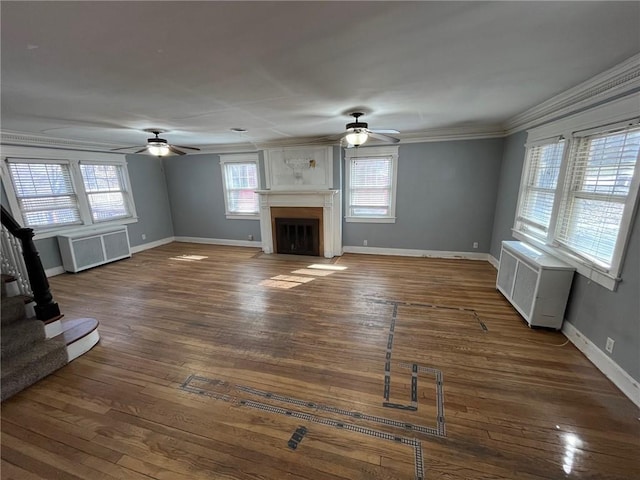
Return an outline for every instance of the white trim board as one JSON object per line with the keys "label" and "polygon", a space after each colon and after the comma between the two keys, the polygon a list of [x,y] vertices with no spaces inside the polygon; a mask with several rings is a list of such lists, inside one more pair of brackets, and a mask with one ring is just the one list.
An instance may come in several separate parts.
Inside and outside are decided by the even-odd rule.
{"label": "white trim board", "polygon": [[593,364],[618,388],[636,405],[640,408],[640,387],[637,381],[636,381],[607,355],[570,323],[566,319],[563,323],[562,332],[586,357]]}
{"label": "white trim board", "polygon": [[195,243],[206,244],[221,245],[234,246],[251,247],[262,248],[262,242],[260,241],[237,240],[231,239],[219,239],[200,237],[196,237],[176,236],[173,240],[177,242],[190,243]]}
{"label": "white trim board", "polygon": [[451,259],[463,259],[489,261],[487,253],[445,251],[435,250],[404,249],[398,248],[372,247],[356,246],[343,246],[344,253],[370,254],[375,255],[385,255],[398,256],[419,257],[440,258]]}
{"label": "white trim board", "polygon": [[490,254],[488,254],[487,262],[488,261],[497,271],[499,268],[499,260],[494,257]]}
{"label": "white trim board", "polygon": [[65,273],[64,267],[60,265],[60,266],[53,267],[45,270],[45,274],[48,278],[52,277]]}
{"label": "white trim board", "polygon": [[175,237],[166,237],[166,238],[155,241],[142,244],[140,245],[130,247],[130,252],[133,254],[138,253],[142,251],[158,247],[175,241]]}

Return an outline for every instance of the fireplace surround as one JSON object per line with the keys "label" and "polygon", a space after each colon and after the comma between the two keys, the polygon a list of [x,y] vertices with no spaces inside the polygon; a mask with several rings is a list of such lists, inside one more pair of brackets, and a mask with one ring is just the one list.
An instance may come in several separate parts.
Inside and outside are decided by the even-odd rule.
{"label": "fireplace surround", "polygon": [[339,190],[305,190],[301,191],[285,190],[260,190],[256,191],[260,199],[260,225],[263,251],[268,254],[277,253],[276,236],[276,218],[318,219],[319,240],[318,238],[319,249],[318,254],[327,258],[342,255],[341,232],[340,197]]}

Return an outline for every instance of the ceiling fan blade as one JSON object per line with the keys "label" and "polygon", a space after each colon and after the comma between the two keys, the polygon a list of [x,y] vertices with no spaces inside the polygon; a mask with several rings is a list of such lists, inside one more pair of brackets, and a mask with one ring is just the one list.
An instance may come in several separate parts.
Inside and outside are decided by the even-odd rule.
{"label": "ceiling fan blade", "polygon": [[399,143],[400,141],[399,139],[391,136],[376,132],[372,131],[367,131],[368,135],[373,138],[379,140],[389,143]]}
{"label": "ceiling fan blade", "polygon": [[397,130],[393,129],[371,129],[373,130],[368,130],[371,132],[385,134],[397,134],[401,133]]}
{"label": "ceiling fan blade", "polygon": [[173,153],[179,155],[185,155],[186,153],[179,150],[172,145],[169,145],[169,150]]}
{"label": "ceiling fan blade", "polygon": [[131,146],[118,148],[110,149],[110,151],[116,151],[130,149],[135,148],[139,148],[143,147],[139,145],[137,146]]}
{"label": "ceiling fan blade", "polygon": [[198,151],[200,151],[200,148],[187,146],[175,145],[172,146],[183,149],[188,149]]}
{"label": "ceiling fan blade", "polygon": [[147,147],[146,147],[142,148],[142,149],[132,153],[136,154],[142,153],[148,151]]}

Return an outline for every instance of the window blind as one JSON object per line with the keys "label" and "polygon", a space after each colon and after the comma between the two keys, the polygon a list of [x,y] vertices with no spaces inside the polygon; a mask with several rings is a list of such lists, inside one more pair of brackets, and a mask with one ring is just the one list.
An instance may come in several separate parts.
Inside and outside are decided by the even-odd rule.
{"label": "window blind", "polygon": [[21,163],[17,161],[10,161],[8,166],[16,197],[25,225],[30,227],[59,226],[81,223],[78,202],[73,186],[68,164],[44,163]]}
{"label": "window blind", "polygon": [[564,140],[559,140],[551,143],[529,147],[526,177],[517,219],[517,230],[536,236],[545,237],[548,231],[556,193],[557,185],[565,144]]}
{"label": "window blind", "polygon": [[392,158],[387,157],[379,158],[351,158],[350,183],[349,216],[390,216],[391,208],[393,167]]}
{"label": "window blind", "polygon": [[80,167],[92,217],[95,222],[105,221],[130,216],[129,208],[128,208],[125,197],[126,193],[125,184],[122,177],[121,167],[117,165],[95,164],[86,164],[82,163]]}
{"label": "window blind", "polygon": [[564,247],[606,269],[611,267],[618,243],[618,237],[640,150],[640,127],[636,126],[612,132],[607,132],[575,138],[569,160],[565,191],[560,209],[555,240]]}

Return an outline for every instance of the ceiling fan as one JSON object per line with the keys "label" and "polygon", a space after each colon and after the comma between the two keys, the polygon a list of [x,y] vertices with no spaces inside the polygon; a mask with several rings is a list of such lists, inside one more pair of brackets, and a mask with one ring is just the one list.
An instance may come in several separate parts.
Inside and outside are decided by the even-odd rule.
{"label": "ceiling fan", "polygon": [[178,155],[184,155],[187,153],[179,149],[185,149],[199,151],[200,149],[195,147],[175,145],[171,145],[164,139],[159,137],[159,134],[167,132],[166,130],[156,129],[145,129],[144,131],[154,134],[155,137],[147,139],[147,146],[132,146],[113,149],[111,150],[114,151],[136,148],[141,148],[134,154],[142,153],[146,151],[151,155],[160,157],[168,155],[171,153]]}
{"label": "ceiling fan", "polygon": [[340,139],[345,139],[349,147],[358,147],[367,141],[369,137],[388,143],[398,143],[400,140],[387,134],[397,134],[401,132],[394,130],[372,130],[368,128],[368,123],[359,121],[359,117],[363,116],[364,114],[360,112],[354,112],[350,114],[356,121],[346,124],[346,132],[340,136]]}

